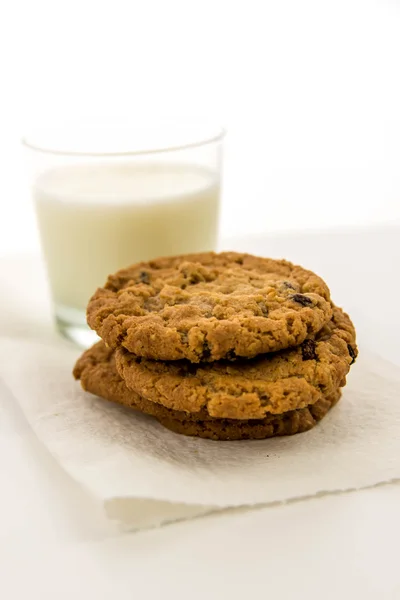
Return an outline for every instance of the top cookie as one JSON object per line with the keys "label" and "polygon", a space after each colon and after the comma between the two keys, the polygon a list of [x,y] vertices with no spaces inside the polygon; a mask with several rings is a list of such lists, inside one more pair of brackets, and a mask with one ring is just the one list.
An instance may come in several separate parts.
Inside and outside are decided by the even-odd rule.
{"label": "top cookie", "polygon": [[111,275],[103,288],[99,288],[89,302],[87,312],[88,323],[112,349],[121,346],[138,356],[162,360],[176,360],[185,358],[193,362],[209,362],[225,358],[249,357],[298,345],[321,329],[332,317],[329,289],[323,280],[313,273],[284,260],[276,260],[232,252],[196,254],[165,258],[137,264]]}

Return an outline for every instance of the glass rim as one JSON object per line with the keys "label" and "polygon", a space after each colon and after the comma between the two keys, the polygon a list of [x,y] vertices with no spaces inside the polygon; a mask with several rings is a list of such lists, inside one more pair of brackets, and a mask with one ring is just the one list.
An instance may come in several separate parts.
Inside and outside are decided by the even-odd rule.
{"label": "glass rim", "polygon": [[[30,150],[48,155],[78,157],[119,157],[140,156],[173,152],[182,151],[200,147],[222,141],[226,134],[226,128],[220,125],[212,127],[212,133],[202,136],[195,136],[193,140],[182,143],[168,144],[156,144],[148,148],[143,148],[120,150],[76,150],[57,148],[57,144],[43,144],[36,142],[34,134],[21,137],[21,144]],[[137,132],[144,129],[143,127],[128,126],[125,131]],[[151,130],[155,131],[159,128],[153,126],[152,128],[148,128],[147,131]]]}

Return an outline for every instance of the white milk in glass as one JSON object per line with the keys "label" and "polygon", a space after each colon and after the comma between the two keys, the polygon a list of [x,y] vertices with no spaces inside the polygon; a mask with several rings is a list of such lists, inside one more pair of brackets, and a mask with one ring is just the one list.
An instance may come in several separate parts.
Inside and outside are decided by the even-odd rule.
{"label": "white milk in glass", "polygon": [[216,244],[219,196],[219,178],[213,173],[205,169],[183,165],[153,164],[119,164],[82,165],[53,169],[42,174],[35,182],[34,191],[38,220],[50,283],[58,317],[69,320],[71,310],[83,320],[87,302],[98,286],[102,286],[110,273],[139,261],[167,255],[212,250]]}

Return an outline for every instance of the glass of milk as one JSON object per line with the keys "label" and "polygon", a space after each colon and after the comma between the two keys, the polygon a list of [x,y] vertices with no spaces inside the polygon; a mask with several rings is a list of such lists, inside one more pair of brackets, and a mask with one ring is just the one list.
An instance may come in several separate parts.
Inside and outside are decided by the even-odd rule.
{"label": "glass of milk", "polygon": [[33,193],[42,245],[53,301],[56,325],[61,333],[81,346],[87,346],[97,339],[86,323],[86,304],[96,289],[104,284],[109,274],[136,262],[162,256],[214,250],[217,242],[222,150],[224,129],[208,129],[202,125],[175,123],[137,127],[71,127],[46,130],[23,140],[30,153],[33,172]]}

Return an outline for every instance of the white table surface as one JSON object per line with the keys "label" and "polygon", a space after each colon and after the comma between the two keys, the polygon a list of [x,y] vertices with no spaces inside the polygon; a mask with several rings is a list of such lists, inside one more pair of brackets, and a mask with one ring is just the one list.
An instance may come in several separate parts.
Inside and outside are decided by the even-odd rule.
{"label": "white table surface", "polygon": [[[400,484],[380,484],[370,489],[319,497],[246,511],[229,511],[134,534],[112,535],[106,533],[102,515],[97,514],[89,496],[69,479],[31,433],[18,407],[3,396],[0,400],[0,464],[1,482],[0,505],[0,596],[8,600],[27,598],[123,599],[144,598],[199,598],[232,599],[256,596],[261,598],[400,599],[400,575],[398,567],[400,528]],[[273,236],[228,241],[224,246],[275,256],[284,256],[315,270],[328,280],[334,299],[351,313],[358,327],[360,343],[400,366],[400,352],[396,338],[400,335],[399,296],[400,229],[382,229]],[[21,333],[35,336],[35,322],[19,316],[25,298],[19,298],[9,316],[9,331],[5,324],[1,334]],[[17,273],[27,259],[14,259]],[[30,300],[33,309],[38,301],[33,290]],[[32,268],[31,283],[41,276]],[[11,294],[0,282],[0,294]]]}

